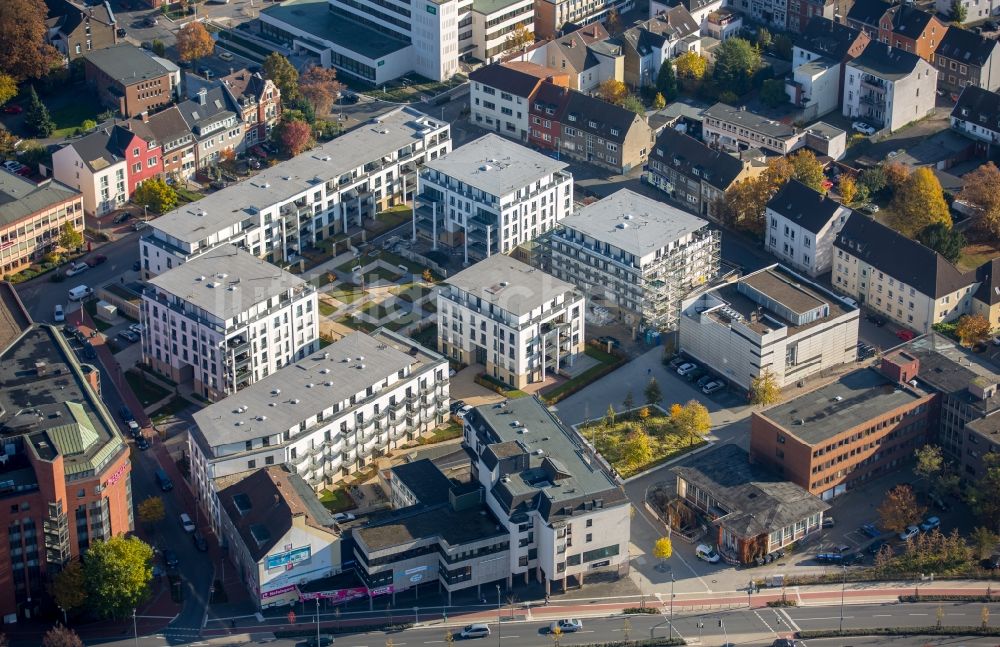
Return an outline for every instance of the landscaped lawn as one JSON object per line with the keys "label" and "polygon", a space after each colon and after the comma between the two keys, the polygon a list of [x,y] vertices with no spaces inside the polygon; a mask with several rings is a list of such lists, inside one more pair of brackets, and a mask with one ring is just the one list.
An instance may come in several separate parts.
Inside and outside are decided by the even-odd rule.
{"label": "landscaped lawn", "polygon": [[553,387],[542,391],[541,395],[549,404],[553,404],[584,387],[612,370],[625,361],[611,354],[596,348],[588,344],[585,348],[585,354],[599,361],[598,365],[593,366],[577,376]]}
{"label": "landscaped lawn", "polygon": [[402,205],[397,205],[375,215],[374,222],[370,221],[366,222],[366,228],[372,233],[377,235],[385,231],[388,231],[397,227],[405,222],[409,222],[412,218],[412,208],[404,204]]}
{"label": "landscaped lawn", "polygon": [[364,305],[361,310],[367,314],[378,320],[380,320],[389,315],[391,311],[380,303],[373,301]]}
{"label": "landscaped lawn", "polygon": [[409,283],[401,286],[391,288],[390,293],[396,296],[401,300],[406,302],[411,303],[429,294],[431,290],[419,284],[413,283]]}
{"label": "landscaped lawn", "polygon": [[85,120],[100,121],[98,116],[103,110],[95,94],[87,91],[74,93],[72,101],[68,101],[60,106],[50,108],[50,116],[56,125],[56,129],[52,134],[52,138],[65,138],[73,135]]}
{"label": "landscaped lawn", "polygon": [[431,314],[436,313],[437,310],[435,302],[429,301],[421,304],[421,308],[426,312]]}
{"label": "landscaped lawn", "polygon": [[351,286],[343,286],[343,285],[332,291],[326,293],[333,298],[344,303],[349,304],[363,297],[366,293],[357,287]]}
{"label": "landscaped lawn", "polygon": [[84,303],[84,308],[94,323],[99,332],[103,332],[112,327],[112,324],[106,322],[96,317],[98,301],[97,299],[90,299]]}
{"label": "landscaped lawn", "polygon": [[336,321],[339,323],[350,328],[364,332],[372,332],[378,327],[365,321],[350,316],[346,316]]}
{"label": "landscaped lawn", "polygon": [[338,309],[324,301],[319,301],[319,310],[322,315],[328,317],[333,315],[336,311]]}
{"label": "landscaped lawn", "polygon": [[372,282],[376,280],[382,280],[394,283],[401,279],[402,277],[399,273],[389,270],[381,266],[378,266],[373,269],[366,272],[364,275],[366,282]]}
{"label": "landscaped lawn", "polygon": [[319,496],[320,501],[330,512],[335,513],[346,511],[355,508],[356,504],[351,496],[343,489],[332,490],[334,491],[326,490],[322,491]]}
{"label": "landscaped lawn", "polygon": [[203,195],[186,187],[174,183],[173,187],[177,193],[178,197],[178,204],[180,205],[196,201],[202,199]]}
{"label": "landscaped lawn", "polygon": [[[624,479],[628,477],[695,449],[705,443],[703,439],[681,434],[676,431],[670,421],[670,417],[654,409],[654,414],[644,420],[639,418],[638,412],[633,412],[632,418],[626,419],[624,414],[619,414],[613,425],[607,426],[606,421],[602,419],[580,428],[580,433],[594,444],[598,451],[618,472]],[[630,461],[628,436],[634,432],[647,434],[651,451],[651,459],[639,464]]]}
{"label": "landscaped lawn", "polygon": [[125,373],[126,382],[128,382],[134,393],[144,407],[149,406],[169,396],[170,392],[147,379],[142,375],[133,371],[129,371]]}
{"label": "landscaped lawn", "polygon": [[967,245],[962,251],[962,254],[957,264],[958,268],[963,271],[970,271],[976,269],[984,263],[1000,254],[1000,250],[988,243],[978,242]]}
{"label": "landscaped lawn", "polygon": [[423,437],[418,440],[418,445],[427,445],[442,442],[461,437],[463,430],[462,426],[454,423],[449,423],[447,426],[439,428],[433,432],[431,436],[427,437]]}
{"label": "landscaped lawn", "polygon": [[165,405],[154,412],[151,416],[152,423],[160,423],[174,416],[188,407],[193,406],[191,402],[182,397],[177,396],[172,399]]}

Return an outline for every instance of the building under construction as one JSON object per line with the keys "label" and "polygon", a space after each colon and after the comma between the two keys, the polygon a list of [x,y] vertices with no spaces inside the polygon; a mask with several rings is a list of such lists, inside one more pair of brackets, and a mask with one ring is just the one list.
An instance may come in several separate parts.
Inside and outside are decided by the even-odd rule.
{"label": "building under construction", "polygon": [[714,280],[720,269],[720,236],[718,231],[710,229],[706,220],[628,190],[622,190],[563,219],[547,239],[545,262],[552,274],[581,288],[591,299],[610,309],[617,308],[626,324],[666,331],[676,329],[681,299],[696,289]]}

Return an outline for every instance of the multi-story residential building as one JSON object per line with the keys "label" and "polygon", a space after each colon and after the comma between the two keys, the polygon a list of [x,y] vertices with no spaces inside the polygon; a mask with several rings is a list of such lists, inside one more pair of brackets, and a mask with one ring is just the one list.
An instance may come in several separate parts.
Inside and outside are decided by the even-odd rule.
{"label": "multi-story residential building", "polygon": [[954,25],[948,27],[943,38],[935,51],[933,61],[938,71],[938,88],[951,93],[961,93],[965,86],[970,85],[993,91],[1000,88],[1000,45],[993,39]]}
{"label": "multi-story residential building", "polygon": [[47,9],[46,26],[46,42],[54,47],[70,62],[78,59],[92,51],[114,46],[120,41],[117,34],[118,24],[108,1],[87,5],[69,0],[44,0]]}
{"label": "multi-story residential building", "polygon": [[[705,34],[708,28],[708,23],[712,14],[722,11],[730,4],[735,8],[735,3],[730,3],[723,0],[650,0],[649,7],[649,17],[651,18],[668,11],[673,7],[683,6],[689,13]],[[740,8],[746,13],[749,8],[745,0]]]}
{"label": "multi-story residential building", "polygon": [[962,90],[957,102],[950,115],[951,127],[961,134],[974,140],[980,153],[992,158],[994,144],[1000,143],[1000,94],[976,86],[968,85]]}
{"label": "multi-story residential building", "polygon": [[234,96],[223,87],[217,86],[211,89],[203,87],[198,90],[196,98],[183,101],[176,106],[189,128],[194,140],[195,167],[200,169],[220,161],[224,155],[240,152],[245,148],[243,109],[235,103]]}
{"label": "multi-story residential building", "polygon": [[445,356],[461,363],[483,365],[488,375],[515,388],[543,380],[550,374],[558,374],[564,364],[572,365],[585,344],[585,297],[572,285],[505,255],[494,255],[448,278],[437,297],[438,329],[438,349]]}
{"label": "multi-story residential building", "polygon": [[945,34],[947,27],[935,16],[906,3],[891,3],[884,0],[856,0],[846,17],[848,26],[867,32],[873,40],[916,55],[927,61],[932,61],[934,53]]}
{"label": "multi-story residential building", "polygon": [[259,72],[251,72],[245,68],[220,78],[219,82],[233,98],[234,102],[241,110],[240,118],[243,124],[245,145],[249,147],[268,140],[271,128],[280,121],[282,107],[280,90],[271,79],[267,79]]}
{"label": "multi-story residential building", "polygon": [[513,248],[550,230],[570,212],[572,201],[572,176],[564,170],[567,164],[493,134],[489,134],[426,163],[419,173],[418,205],[414,212],[414,232],[430,238],[435,249],[439,243],[462,250],[465,261],[509,253]]}
{"label": "multi-story residential building", "polygon": [[982,315],[990,324],[990,331],[1000,329],[1000,257],[985,262],[975,270],[975,278],[978,285],[973,295],[972,308],[971,312]]}
{"label": "multi-story residential building", "polygon": [[805,135],[803,131],[790,124],[781,123],[743,108],[739,108],[722,103],[717,103],[704,111],[702,137],[703,141],[710,146],[735,151],[754,148],[778,155],[785,155],[805,145]]}
{"label": "multi-story residential building", "polygon": [[237,474],[274,465],[285,465],[317,491],[354,472],[372,466],[378,458],[446,422],[449,411],[448,360],[393,332],[382,329],[371,335],[356,332],[279,370],[224,400],[195,413],[189,441],[192,482],[198,499],[216,528],[220,522],[220,484]]}
{"label": "multi-story residential building", "polygon": [[322,505],[309,485],[296,473],[283,466],[274,465],[263,469],[247,471],[218,479],[215,484],[220,511],[213,529],[228,549],[225,554],[232,563],[258,609],[299,602],[299,587],[311,581],[338,574],[341,570],[341,547],[340,534],[331,513]]}
{"label": "multi-story residential building", "polygon": [[691,136],[671,128],[665,128],[657,137],[642,178],[647,183],[665,192],[670,199],[707,218],[717,220],[717,208],[726,191],[738,181],[758,176],[767,166],[762,159],[744,157],[711,148]]}
{"label": "multi-story residential building", "polygon": [[473,454],[473,474],[485,491],[485,503],[511,538],[507,565],[508,583],[516,576],[523,575],[526,581],[534,574],[543,581],[548,593],[553,582],[560,582],[563,591],[569,577],[582,586],[586,575],[604,572],[623,574],[629,559],[629,504],[621,485],[608,466],[578,432],[567,427],[536,398],[521,398],[475,408],[464,417],[463,443]]}
{"label": "multi-story residential building", "polygon": [[852,119],[860,119],[880,129],[893,132],[914,121],[922,118],[933,112],[935,105],[938,72],[930,63],[916,55],[878,42],[871,42],[861,54],[848,62],[844,85],[842,114]]}
{"label": "multi-story residential building", "polygon": [[234,246],[219,247],[153,278],[143,296],[142,318],[145,323],[142,342],[144,362],[176,383],[190,384],[195,392],[212,401],[221,399],[260,380],[318,348],[319,329],[317,295],[310,284]]}
{"label": "multi-story residential building", "polygon": [[79,139],[73,140],[53,154],[53,177],[58,181],[82,192],[84,209],[87,214],[101,216],[124,206],[132,193],[141,181],[163,173],[162,148],[157,142],[146,140],[137,133],[122,125],[116,125],[110,128],[102,128]]}
{"label": "multi-story residential building", "polygon": [[452,483],[430,459],[423,458],[394,466],[389,472],[390,503],[395,510],[403,509],[418,504],[432,505],[448,501],[452,487]]}
{"label": "multi-story residential building", "polygon": [[626,174],[634,168],[642,166],[646,162],[653,143],[653,133],[645,118],[625,108],[604,101],[596,97],[573,91],[569,95],[559,119],[560,125],[560,139],[548,148],[575,160],[583,161],[619,174]]}
{"label": "multi-story residential building", "polygon": [[861,214],[852,213],[834,243],[835,255],[831,282],[835,289],[851,297],[864,306],[918,333],[929,333],[934,324],[953,320],[970,311],[976,278],[961,272],[938,253]]}
{"label": "multi-story residential building", "polygon": [[446,2],[439,0],[416,0],[405,7],[374,0],[292,0],[260,11],[261,34],[298,51],[305,51],[318,58],[323,66],[336,68],[339,73],[378,85],[412,72],[437,81],[447,80],[459,71],[460,42],[468,47],[474,44],[473,34],[460,38],[473,28],[473,0]]}
{"label": "multi-story residential building", "polygon": [[527,141],[530,132],[529,117],[530,101],[542,83],[547,80],[562,87],[568,86],[568,75],[536,64],[518,61],[485,66],[472,71],[469,76],[471,120],[483,128],[495,131],[509,137]]}
{"label": "multi-story residential building", "polygon": [[83,214],[83,199],[81,193],[57,181],[49,179],[37,184],[22,177],[4,170],[0,172],[0,278],[16,273],[31,263],[40,261],[42,256],[56,246],[63,227],[68,223],[76,231],[82,234],[84,229]]}
{"label": "multi-story residential building", "polygon": [[765,216],[767,226],[763,234],[765,249],[777,257],[783,264],[814,278],[829,271],[832,266],[834,241],[847,220],[851,210],[840,203],[808,187],[797,180],[791,179],[766,204]]}
{"label": "multi-story residential building", "polygon": [[[958,3],[965,9],[963,22],[975,22],[993,17],[1000,11],[1000,3],[995,0],[958,0]],[[950,0],[935,0],[935,8],[939,15],[948,17],[950,21],[959,24],[952,8],[956,5]]]}
{"label": "multi-story residential building", "polygon": [[530,122],[529,139],[529,144],[544,149],[550,149],[558,146],[561,141],[562,127],[560,120],[569,100],[570,92],[566,87],[550,83],[542,83],[529,99],[529,118]]}
{"label": "multi-story residential building", "polygon": [[173,177],[179,179],[188,179],[195,171],[195,138],[180,111],[175,105],[152,115],[145,112],[129,122],[128,128],[147,143],[147,149],[155,145],[159,146],[162,163],[162,174],[167,177]]}
{"label": "multi-story residential building", "polygon": [[708,14],[707,20],[701,25],[701,31],[703,35],[713,38],[718,41],[723,42],[741,33],[743,28],[743,20],[741,14],[726,8],[722,8]]}
{"label": "multi-story residential building", "polygon": [[626,324],[662,330],[676,329],[681,300],[694,290],[712,281],[718,275],[720,256],[720,233],[709,227],[707,221],[629,190],[623,189],[580,210],[562,221],[546,242],[551,257],[550,270],[553,275],[576,285],[592,300],[600,300],[605,307],[617,307]]}
{"label": "multi-story residential building", "polygon": [[846,374],[836,381],[762,411],[751,413],[750,456],[754,463],[770,467],[786,479],[824,500],[829,500],[865,484],[869,481],[910,462],[915,450],[932,440],[933,392],[920,386],[912,364],[916,361],[904,351],[896,351],[882,359],[882,369],[865,368]]}
{"label": "multi-story residential building", "polygon": [[684,352],[716,371],[724,378],[742,389],[748,389],[754,379],[769,371],[780,388],[832,368],[855,361],[858,336],[859,311],[822,287],[779,265],[774,265],[743,277],[736,282],[717,287],[682,301],[679,328],[679,345]]}
{"label": "multi-story residential building", "polygon": [[86,53],[84,68],[87,82],[95,87],[102,103],[118,111],[125,118],[137,117],[143,112],[150,112],[172,103],[177,97],[180,84],[180,76],[178,68],[165,59],[154,56],[144,50],[129,44],[122,44]]}
{"label": "multi-story residential building", "polygon": [[577,26],[590,24],[605,21],[611,11],[615,11],[619,16],[635,7],[634,0],[586,0],[582,2],[577,2],[573,0],[536,0],[534,9],[535,15],[535,33],[542,38],[556,38],[563,34],[569,25]]}
{"label": "multi-story residential building", "polygon": [[671,467],[670,472],[676,479],[676,497],[681,506],[678,511],[687,521],[696,522],[698,518],[708,518],[709,542],[714,543],[723,559],[730,564],[752,565],[780,550],[821,532],[823,516],[830,506],[803,488],[786,480],[774,472],[751,461],[747,451],[732,443],[721,445],[703,452],[690,465]]}
{"label": "multi-story residential building", "polygon": [[866,32],[846,26],[825,18],[816,17],[809,22],[804,31],[796,40],[793,49],[793,75],[786,82],[786,91],[792,103],[803,110],[810,119],[819,117],[835,110],[841,105],[846,63],[863,52],[871,38]]}
{"label": "multi-story residential building", "polygon": [[549,42],[544,47],[532,51],[531,61],[569,75],[569,88],[587,93],[595,91],[602,82],[609,79],[624,81],[624,66],[625,56],[622,47],[610,41],[610,35],[600,23],[592,23]]}
{"label": "multi-story residential building", "polygon": [[414,194],[417,167],[451,150],[450,126],[408,107],[401,107],[310,151],[266,169],[241,184],[230,186],[155,219],[140,242],[143,278],[148,279],[220,245],[235,244],[268,261],[285,263],[298,262],[300,249],[347,230],[388,207],[408,200]]}
{"label": "multi-story residential building", "polygon": [[1,283],[0,292],[0,420],[5,449],[0,466],[0,496],[5,500],[0,515],[7,538],[0,545],[0,611],[8,623],[42,614],[51,578],[72,559],[80,558],[95,542],[133,531],[130,452],[101,396],[100,374],[95,367],[78,363],[74,350],[54,327],[32,323],[11,284]]}
{"label": "multi-story residential building", "polygon": [[[480,0],[471,2],[471,42],[467,42],[469,29],[461,28],[459,35],[459,47],[462,55],[470,55],[479,60],[489,63],[497,60],[510,50],[510,44],[506,41],[512,32],[521,27],[531,34],[534,30],[534,0]],[[463,21],[467,18],[468,14],[464,14]]]}
{"label": "multi-story residential building", "polygon": [[636,88],[655,85],[662,63],[686,51],[698,51],[700,47],[700,27],[683,5],[671,8],[663,13],[640,22],[623,31],[619,37],[624,46],[624,82],[631,87]]}

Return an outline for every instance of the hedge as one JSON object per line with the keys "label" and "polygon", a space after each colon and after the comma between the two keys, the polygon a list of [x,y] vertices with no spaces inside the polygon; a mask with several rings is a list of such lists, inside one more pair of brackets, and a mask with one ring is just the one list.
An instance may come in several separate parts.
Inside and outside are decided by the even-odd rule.
{"label": "hedge", "polygon": [[624,608],[622,612],[625,614],[655,614],[659,612],[657,609],[649,607],[632,607],[628,608]]}
{"label": "hedge", "polygon": [[952,626],[926,626],[924,627],[855,628],[847,628],[842,631],[833,629],[801,630],[796,633],[796,638],[803,639],[821,638],[845,636],[876,636],[880,635],[893,636],[934,635],[967,636],[1000,636],[1000,627]]}
{"label": "hedge", "polygon": [[975,602],[992,603],[1000,601],[1000,597],[975,594],[931,594],[929,595],[902,595],[898,598],[900,602]]}
{"label": "hedge", "polygon": [[775,608],[782,607],[794,607],[798,606],[798,601],[794,599],[789,599],[785,599],[771,600],[766,602],[766,606]]}

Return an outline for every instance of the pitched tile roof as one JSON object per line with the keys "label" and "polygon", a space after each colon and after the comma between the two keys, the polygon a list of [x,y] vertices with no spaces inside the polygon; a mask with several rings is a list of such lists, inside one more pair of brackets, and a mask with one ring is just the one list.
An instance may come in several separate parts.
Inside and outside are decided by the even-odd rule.
{"label": "pitched tile roof", "polygon": [[974,298],[991,306],[1000,303],[1000,258],[996,258],[986,262],[976,269],[976,280],[980,283]]}
{"label": "pitched tile roof", "polygon": [[80,192],[54,180],[46,180],[37,184],[16,174],[0,170],[0,226],[7,226],[24,218],[52,207],[78,198]]}
{"label": "pitched tile roof", "polygon": [[[191,139],[191,132],[181,113],[176,106],[172,106],[160,112],[149,116],[145,123],[141,118],[134,118],[129,123],[132,131],[151,144],[155,143],[164,146],[177,142]],[[168,152],[180,146],[174,146],[170,148],[165,148],[164,152]]]}
{"label": "pitched tile roof", "polygon": [[795,45],[810,52],[829,57],[837,61],[843,60],[846,56],[848,51],[862,33],[861,31],[820,16],[814,16],[809,22],[804,32],[796,38]]}
{"label": "pitched tile roof", "polygon": [[645,21],[641,21],[624,31],[620,36],[623,41],[627,43],[637,52],[641,55],[645,55],[655,48],[660,48],[666,42],[672,42],[698,32],[700,27],[683,5],[674,7]]}
{"label": "pitched tile roof", "polygon": [[548,47],[556,47],[577,74],[600,63],[590,50],[590,45],[605,40],[610,37],[608,33],[600,23],[592,23],[549,43]]}
{"label": "pitched tile roof", "polygon": [[933,15],[907,4],[898,4],[893,6],[889,10],[892,18],[893,26],[893,33],[913,38],[917,38],[925,29],[934,17]]}
{"label": "pitched tile roof", "polygon": [[744,169],[744,162],[736,157],[725,152],[711,148],[695,138],[667,127],[658,137],[649,158],[655,159],[689,177],[694,177],[696,169],[699,177],[717,189],[724,190],[730,186]]}
{"label": "pitched tile roof", "polygon": [[987,63],[998,43],[994,40],[956,26],[951,25],[935,51],[935,56],[943,56],[961,63],[981,66]]}
{"label": "pitched tile roof", "polygon": [[809,231],[818,234],[840,212],[842,205],[834,200],[816,191],[797,180],[793,179],[785,184],[772,198],[767,204],[767,208],[792,221]]}
{"label": "pitched tile roof", "polygon": [[[637,121],[642,122],[642,118],[630,110],[607,102],[599,98],[576,91],[571,91],[568,98],[561,122],[564,127],[568,125],[597,135],[610,141],[619,142],[623,141],[632,127]],[[615,130],[618,134],[613,134],[611,130]]]}
{"label": "pitched tile roof", "polygon": [[916,69],[922,59],[915,54],[873,40],[868,44],[860,55],[847,64],[882,79],[893,81],[906,77]]}
{"label": "pitched tile roof", "polygon": [[938,253],[882,224],[857,212],[851,214],[836,240],[835,247],[849,253],[881,271],[933,298],[938,298],[975,283],[975,276],[961,272]]}
{"label": "pitched tile roof", "polygon": [[891,7],[890,3],[883,0],[856,0],[847,15],[848,20],[852,20],[877,28],[882,17],[885,13]]}
{"label": "pitched tile roof", "polygon": [[119,162],[123,161],[128,146],[137,134],[120,125],[116,125],[111,128],[100,129],[81,138],[70,142],[68,145],[74,148],[79,156],[92,172],[98,171]]}
{"label": "pitched tile roof", "polygon": [[558,71],[540,65],[532,64],[513,66],[501,63],[480,67],[469,74],[469,78],[474,82],[510,93],[519,97],[529,97],[540,81],[554,74],[558,74]]}
{"label": "pitched tile roof", "polygon": [[951,117],[974,123],[982,127],[986,127],[995,131],[1000,131],[1000,94],[986,90],[977,86],[967,85],[963,90],[958,101],[952,111]]}
{"label": "pitched tile roof", "polygon": [[232,114],[241,115],[242,111],[234,104],[232,95],[219,85],[205,90],[203,102],[200,97],[181,102],[176,106],[186,123],[193,132],[198,134],[202,125],[208,125]]}

